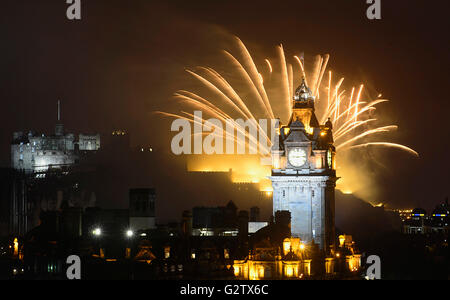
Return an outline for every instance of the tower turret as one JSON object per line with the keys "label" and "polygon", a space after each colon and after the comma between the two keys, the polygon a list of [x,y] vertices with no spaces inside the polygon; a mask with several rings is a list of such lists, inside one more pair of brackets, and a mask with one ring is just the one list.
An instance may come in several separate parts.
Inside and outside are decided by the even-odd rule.
{"label": "tower turret", "polygon": [[307,85],[305,80],[303,79],[301,84],[296,90],[293,97],[292,115],[289,122],[289,126],[292,122],[299,120],[304,124],[306,132],[309,134],[313,134],[313,128],[319,127],[319,124],[315,115],[314,111],[314,107],[315,97],[310,89]]}

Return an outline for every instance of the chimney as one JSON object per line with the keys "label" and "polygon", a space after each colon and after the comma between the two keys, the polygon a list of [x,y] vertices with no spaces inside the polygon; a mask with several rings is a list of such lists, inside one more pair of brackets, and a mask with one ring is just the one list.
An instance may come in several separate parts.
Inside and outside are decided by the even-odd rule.
{"label": "chimney", "polygon": [[291,215],[290,211],[282,210],[284,211],[276,211],[275,216],[275,224],[280,227],[283,228],[283,234],[290,238],[291,234]]}
{"label": "chimney", "polygon": [[249,216],[247,211],[241,210],[243,211],[239,211],[238,218],[238,224],[239,236],[239,240],[243,241],[247,240],[248,236],[248,228]]}
{"label": "chimney", "polygon": [[192,232],[192,214],[190,211],[186,210],[184,210],[182,216],[182,230],[184,235],[187,236],[191,236]]}
{"label": "chimney", "polygon": [[250,208],[250,222],[259,222],[260,220],[260,208],[255,206]]}

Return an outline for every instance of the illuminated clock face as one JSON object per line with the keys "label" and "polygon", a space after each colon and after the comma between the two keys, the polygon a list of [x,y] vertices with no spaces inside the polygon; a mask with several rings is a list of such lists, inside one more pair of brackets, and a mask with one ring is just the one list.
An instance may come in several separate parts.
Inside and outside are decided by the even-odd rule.
{"label": "illuminated clock face", "polygon": [[331,150],[328,150],[327,153],[327,162],[330,169],[332,166],[332,154]]}
{"label": "illuminated clock face", "polygon": [[305,150],[304,150],[300,148],[293,148],[295,149],[291,149],[288,154],[288,159],[290,164],[295,167],[299,167],[305,164],[307,158]]}

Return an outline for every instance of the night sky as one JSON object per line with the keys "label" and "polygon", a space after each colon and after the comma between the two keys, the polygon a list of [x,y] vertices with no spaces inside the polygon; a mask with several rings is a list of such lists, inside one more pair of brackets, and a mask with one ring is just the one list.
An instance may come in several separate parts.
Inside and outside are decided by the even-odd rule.
{"label": "night sky", "polygon": [[[275,55],[275,45],[282,43],[287,52],[304,51],[306,55],[331,53],[330,68],[344,75],[351,82],[365,82],[371,90],[391,100],[388,106],[383,106],[383,114],[400,128],[389,139],[413,148],[421,155],[419,159],[398,150],[385,150],[382,164],[386,167],[375,174],[379,200],[395,207],[409,207],[422,206],[429,209],[450,194],[449,157],[449,63],[448,10],[442,7],[444,1],[382,1],[382,20],[367,20],[365,0],[301,1],[242,1],[222,0],[206,1],[82,0],[82,20],[68,21],[65,0],[2,0],[0,32],[2,39],[0,46],[0,95],[2,103],[0,114],[0,166],[8,166],[12,131],[32,129],[43,132],[51,132],[56,121],[56,100],[62,100],[62,119],[68,131],[109,133],[116,128],[126,128],[131,134],[133,145],[148,144],[163,152],[168,150],[171,135],[169,122],[152,113],[157,110],[169,111],[175,109],[168,100],[175,90],[187,87],[185,67],[208,64],[226,47],[232,35],[240,36],[252,53]],[[160,166],[173,167],[173,157],[168,154]]]}

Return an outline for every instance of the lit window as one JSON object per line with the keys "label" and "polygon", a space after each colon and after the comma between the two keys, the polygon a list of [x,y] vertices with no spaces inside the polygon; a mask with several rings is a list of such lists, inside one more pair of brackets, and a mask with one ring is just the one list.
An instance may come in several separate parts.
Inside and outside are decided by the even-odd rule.
{"label": "lit window", "polygon": [[262,266],[258,268],[258,277],[260,278],[264,278],[264,266],[263,268]]}
{"label": "lit window", "polygon": [[285,240],[283,243],[283,249],[285,254],[286,254],[290,251],[291,245],[290,241],[289,240]]}
{"label": "lit window", "polygon": [[224,257],[225,259],[229,259],[229,253],[228,249],[224,249]]}
{"label": "lit window", "polygon": [[294,270],[292,266],[286,266],[286,276],[288,277],[292,277],[294,273]]}
{"label": "lit window", "polygon": [[165,259],[171,258],[170,257],[170,247],[168,246],[164,248],[164,255]]}

